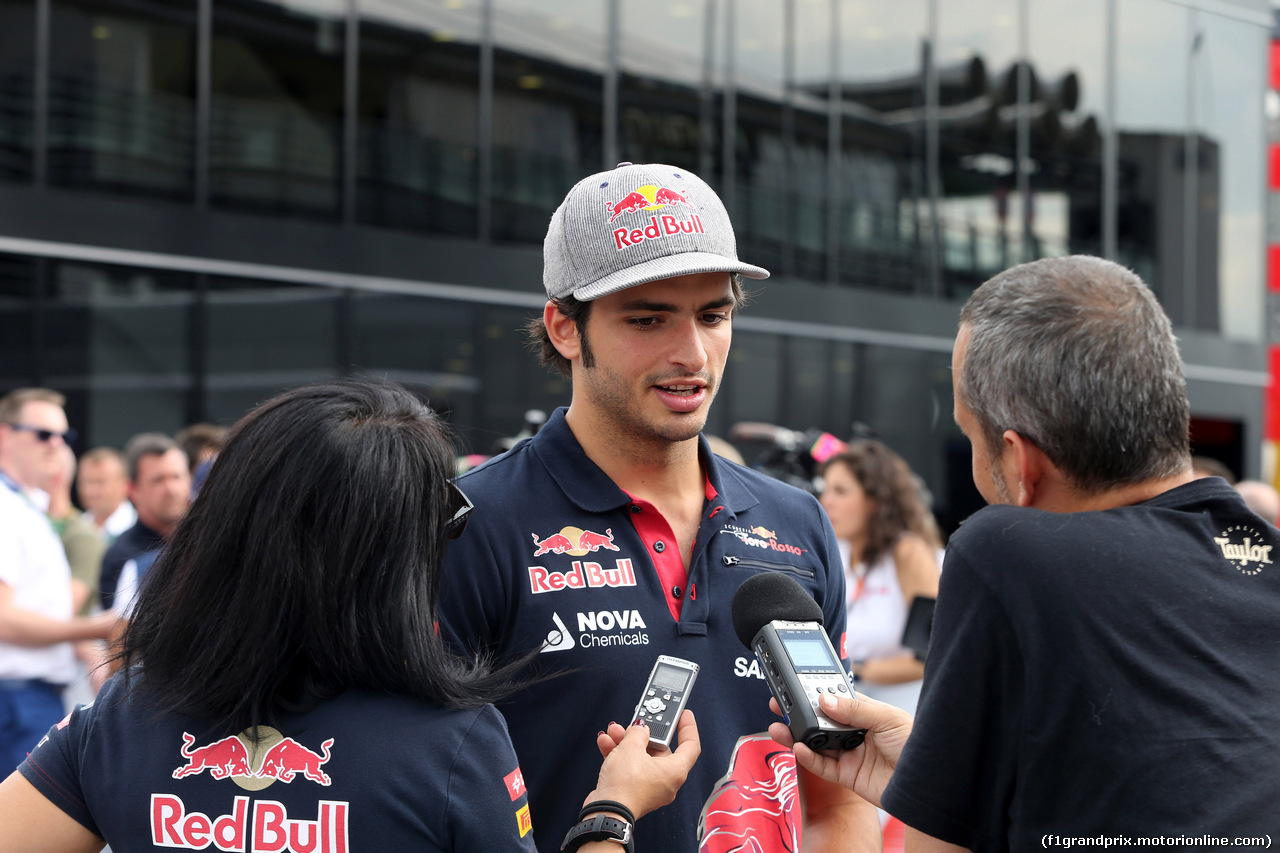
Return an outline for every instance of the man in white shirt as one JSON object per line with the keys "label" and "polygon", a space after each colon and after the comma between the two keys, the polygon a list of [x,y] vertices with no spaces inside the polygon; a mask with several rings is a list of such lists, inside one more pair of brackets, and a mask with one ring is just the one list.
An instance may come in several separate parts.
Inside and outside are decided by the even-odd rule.
{"label": "man in white shirt", "polygon": [[61,544],[42,508],[47,500],[37,487],[52,467],[61,464],[57,451],[75,435],[68,427],[62,394],[44,389],[19,389],[0,398],[0,773],[17,766],[45,733],[64,716],[61,692],[76,674],[71,641],[107,637],[115,620],[109,613],[89,618],[73,618],[70,570]]}

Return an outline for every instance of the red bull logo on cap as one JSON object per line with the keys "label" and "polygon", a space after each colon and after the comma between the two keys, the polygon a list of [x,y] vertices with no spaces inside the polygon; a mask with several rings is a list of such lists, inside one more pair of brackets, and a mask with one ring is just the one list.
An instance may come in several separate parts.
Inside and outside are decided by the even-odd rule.
{"label": "red bull logo on cap", "polygon": [[[660,239],[678,234],[706,233],[701,219],[695,212],[687,219],[681,219],[671,214],[651,215],[647,224],[639,228],[620,228],[613,231],[616,251],[639,244],[647,240]],[[645,185],[635,189],[618,201],[605,203],[611,225],[621,214],[660,210],[667,207],[694,207],[685,194],[676,190],[654,185]]]}

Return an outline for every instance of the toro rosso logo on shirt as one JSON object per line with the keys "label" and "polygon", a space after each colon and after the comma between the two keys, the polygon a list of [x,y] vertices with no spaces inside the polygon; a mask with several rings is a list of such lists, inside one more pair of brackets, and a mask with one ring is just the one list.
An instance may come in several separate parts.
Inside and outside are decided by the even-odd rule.
{"label": "toro rosso logo on shirt", "polygon": [[732,535],[739,539],[744,544],[758,548],[796,555],[805,554],[807,549],[778,541],[776,532],[767,528],[758,525],[748,529],[734,525],[726,525],[720,532]]}
{"label": "toro rosso logo on shirt", "polygon": [[[531,593],[536,594],[572,589],[635,587],[636,581],[632,560],[628,558],[617,558],[612,568],[606,568],[599,562],[574,560],[568,570],[556,571],[540,566],[528,566]],[[559,531],[543,537],[531,533],[534,558],[552,554],[579,557],[605,550],[618,551],[611,528],[602,533],[566,525]]]}

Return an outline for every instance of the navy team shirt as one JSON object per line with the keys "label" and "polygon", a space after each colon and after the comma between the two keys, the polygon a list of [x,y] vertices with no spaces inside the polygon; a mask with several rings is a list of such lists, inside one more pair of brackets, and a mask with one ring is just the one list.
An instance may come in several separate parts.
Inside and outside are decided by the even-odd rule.
{"label": "navy team shirt", "polygon": [[460,485],[477,507],[463,536],[450,544],[440,615],[440,632],[460,653],[487,652],[503,657],[545,645],[534,666],[536,673],[567,673],[531,687],[501,705],[528,786],[536,843],[544,853],[555,852],[597,778],[601,760],[593,740],[612,720],[627,725],[658,654],[694,660],[701,668],[688,705],[698,719],[703,753],[673,804],[639,820],[636,848],[669,851],[737,850],[746,832],[766,851],[799,851],[800,821],[794,756],[767,737],[770,694],[754,656],[736,637],[729,607],[742,581],[759,572],[785,572],[811,593],[823,610],[826,629],[845,666],[845,587],[836,541],[824,511],[812,495],[719,457],[700,439],[700,459],[707,478],[707,499],[687,576],[668,526],[651,505],[633,500],[585,455],[559,409],[533,438],[461,477]]}
{"label": "navy team shirt", "polygon": [[350,690],[306,713],[282,718],[277,729],[261,728],[258,744],[244,734],[212,730],[205,721],[158,715],[136,688],[129,695],[118,676],[107,683],[92,704],[80,707],[52,729],[18,769],[44,796],[120,853],[157,849],[236,851],[243,853],[352,853],[394,850],[439,851],[532,851],[531,819],[523,779],[501,717],[490,705],[474,711],[448,711],[413,699]]}

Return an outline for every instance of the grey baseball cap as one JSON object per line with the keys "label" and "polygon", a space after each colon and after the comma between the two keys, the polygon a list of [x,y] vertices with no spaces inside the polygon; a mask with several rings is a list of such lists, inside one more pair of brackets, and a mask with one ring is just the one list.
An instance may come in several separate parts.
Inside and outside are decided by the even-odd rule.
{"label": "grey baseball cap", "polygon": [[573,187],[553,215],[544,243],[544,287],[550,300],[571,296],[586,301],[650,281],[695,273],[718,272],[737,273],[752,279],[767,279],[768,270],[738,261],[734,232],[725,207],[714,191],[692,172],[671,165],[622,163],[612,170],[588,176]]}

